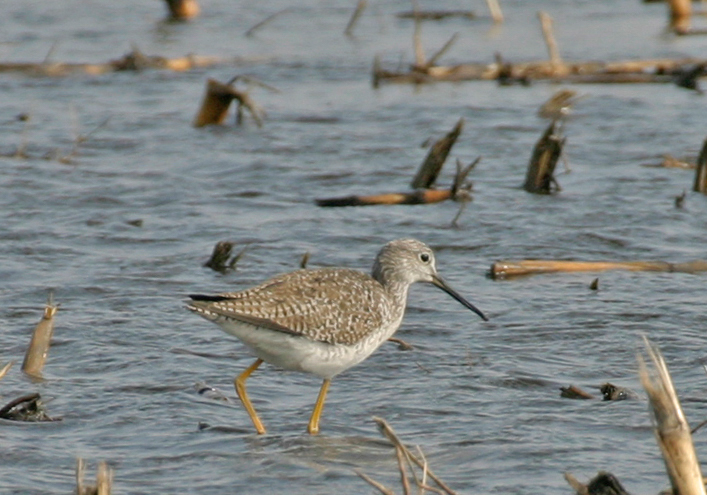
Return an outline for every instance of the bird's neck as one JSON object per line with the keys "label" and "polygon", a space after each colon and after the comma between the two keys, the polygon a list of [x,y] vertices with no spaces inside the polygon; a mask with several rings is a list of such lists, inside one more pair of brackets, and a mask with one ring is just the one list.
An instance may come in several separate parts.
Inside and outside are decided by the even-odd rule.
{"label": "bird's neck", "polygon": [[394,304],[395,307],[400,308],[404,311],[406,304],[408,292],[410,284],[399,280],[397,277],[388,276],[389,274],[384,270],[377,269],[374,266],[373,274],[373,278],[377,280],[383,287],[388,294]]}

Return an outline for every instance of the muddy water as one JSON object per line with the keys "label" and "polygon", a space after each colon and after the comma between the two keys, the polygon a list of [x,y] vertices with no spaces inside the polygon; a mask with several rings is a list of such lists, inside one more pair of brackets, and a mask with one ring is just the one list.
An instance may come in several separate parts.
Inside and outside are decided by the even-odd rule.
{"label": "muddy water", "polygon": [[[76,456],[109,461],[116,468],[115,493],[369,493],[369,488],[351,470],[357,467],[392,486],[398,483],[393,453],[381,440],[370,417],[384,416],[409,443],[421,445],[435,471],[450,485],[464,493],[568,493],[563,471],[587,480],[601,469],[612,471],[633,493],[654,493],[668,484],[643,399],[613,403],[561,400],[558,387],[573,384],[591,391],[606,380],[640,391],[634,356],[643,333],[662,346],[688,416],[695,424],[705,417],[703,275],[614,272],[599,274],[599,291],[588,290],[594,274],[553,275],[498,282],[484,277],[489,264],[500,258],[537,258],[686,261],[705,258],[707,198],[688,192],[683,209],[675,209],[673,198],[692,186],[692,171],[656,168],[664,153],[695,158],[705,134],[704,98],[669,85],[582,86],[574,88],[586,95],[566,125],[568,170],[557,177],[563,191],[555,197],[531,196],[520,190],[531,149],[546,124],[535,111],[558,87],[546,84],[501,89],[488,82],[370,88],[370,69],[375,53],[391,66],[411,62],[411,23],[394,18],[409,2],[370,3],[351,40],[342,35],[354,2],[202,2],[203,16],[187,25],[162,23],[163,9],[158,2],[18,2],[5,6],[1,23],[3,61],[55,61],[102,62],[122,56],[133,42],[146,53],[177,57],[190,53],[240,58],[238,63],[180,74],[154,71],[50,79],[0,73],[0,147],[6,155],[25,142],[28,159],[0,158],[0,362],[21,359],[50,288],[60,306],[44,382],[32,383],[15,368],[0,382],[2,403],[29,391],[41,392],[51,414],[65,418],[53,424],[0,424],[0,493],[70,493]],[[436,247],[441,275],[492,318],[485,324],[432,286],[414,286],[400,336],[416,348],[404,353],[391,344],[333,382],[318,438],[302,435],[320,384],[315,378],[264,367],[248,383],[269,435],[257,437],[238,402],[217,402],[196,394],[194,384],[203,380],[233,399],[232,378],[253,360],[229,336],[183,309],[184,294],[239,289],[296,266],[307,251],[311,266],[341,265],[368,270],[380,245],[396,237],[417,237]],[[423,39],[430,54],[456,31],[461,35],[446,61],[490,61],[496,50],[512,61],[546,57],[536,15],[540,8],[554,15],[559,48],[567,59],[609,59],[704,55],[705,39],[665,36],[663,6],[631,2],[503,2],[508,23],[493,29],[487,19],[424,24]],[[420,143],[447,132],[461,116],[467,124],[452,153],[466,162],[484,157],[472,174],[474,198],[455,229],[450,226],[457,204],[350,209],[320,209],[313,198],[405,190],[426,152]],[[267,110],[265,127],[190,128],[207,76],[225,81],[238,74],[256,76],[281,92],[253,89],[253,98]],[[222,276],[201,266],[220,239],[248,248],[236,271]],[[287,7],[291,8],[248,38],[243,34],[258,21]],[[66,164],[55,158],[70,155],[75,136],[96,129]],[[449,163],[439,182],[451,183],[453,170]],[[704,435],[696,435],[698,454],[705,454]],[[469,8],[451,1],[438,8]],[[485,14],[483,1],[472,7]]]}

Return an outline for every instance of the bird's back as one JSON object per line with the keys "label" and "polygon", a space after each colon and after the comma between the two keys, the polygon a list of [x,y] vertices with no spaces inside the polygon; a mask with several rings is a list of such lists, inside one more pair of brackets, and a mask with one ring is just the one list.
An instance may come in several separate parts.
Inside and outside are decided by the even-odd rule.
{"label": "bird's back", "polygon": [[380,328],[387,327],[402,316],[402,309],[395,306],[383,286],[369,275],[355,270],[334,268],[300,270],[275,277],[256,287],[238,292],[220,294],[216,296],[192,296],[191,309],[207,318],[217,315],[285,332],[304,336],[311,339],[332,344],[353,345]]}

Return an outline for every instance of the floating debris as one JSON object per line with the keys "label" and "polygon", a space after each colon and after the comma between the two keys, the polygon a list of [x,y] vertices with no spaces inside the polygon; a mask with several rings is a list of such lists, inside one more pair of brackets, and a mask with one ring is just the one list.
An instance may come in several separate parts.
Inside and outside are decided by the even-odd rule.
{"label": "floating debris", "polygon": [[619,481],[615,476],[608,472],[600,471],[594,478],[589,481],[586,485],[578,481],[574,476],[569,473],[565,473],[565,478],[572,488],[576,491],[577,495],[630,495],[623,487]]}
{"label": "floating debris", "polygon": [[221,391],[217,389],[206,384],[206,383],[202,381],[195,384],[194,387],[198,394],[208,399],[225,402],[231,402],[231,400]]}
{"label": "floating debris", "polygon": [[48,415],[43,404],[39,393],[34,393],[25,395],[13,400],[0,409],[0,419],[22,422],[47,422],[60,421],[62,418],[53,418]]}
{"label": "floating debris", "polygon": [[598,272],[614,270],[662,272],[697,273],[707,271],[707,260],[702,260],[680,263],[671,263],[659,261],[626,261],[622,262],[604,261],[575,261],[553,260],[501,260],[492,264],[488,275],[493,279],[502,279],[528,275],[564,272]]}
{"label": "floating debris", "polygon": [[451,149],[463,127],[464,120],[460,119],[450,133],[439,140],[432,145],[428,154],[414,178],[411,185],[415,190],[409,192],[387,193],[372,195],[356,195],[343,197],[316,199],[316,205],[324,207],[365,206],[376,205],[398,205],[405,204],[409,205],[430,204],[451,199],[463,203],[471,201],[471,194],[472,184],[466,180],[469,174],[482,158],[480,157],[466,167],[462,166],[461,162],[457,160],[457,171],[452,186],[448,189],[432,189]]}
{"label": "floating debris", "polygon": [[568,386],[570,387],[560,387],[561,392],[560,396],[563,398],[576,399],[586,400],[591,399],[595,399],[595,396],[573,385]]}
{"label": "floating debris", "polygon": [[618,401],[630,399],[637,399],[638,395],[630,389],[623,387],[617,386],[607,382],[599,387],[600,390],[603,396],[603,401]]}

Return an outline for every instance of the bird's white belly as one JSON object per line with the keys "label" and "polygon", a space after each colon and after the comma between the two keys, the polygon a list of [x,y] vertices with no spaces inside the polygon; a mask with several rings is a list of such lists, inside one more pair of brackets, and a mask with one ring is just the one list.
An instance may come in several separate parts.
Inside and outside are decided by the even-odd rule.
{"label": "bird's white belly", "polygon": [[256,326],[231,319],[220,317],[214,321],[226,332],[240,339],[254,355],[266,362],[288,370],[310,373],[325,379],[330,378],[363,361],[394,333],[400,325],[402,317],[385,328],[372,334],[353,345],[332,344],[316,341],[303,337]]}

